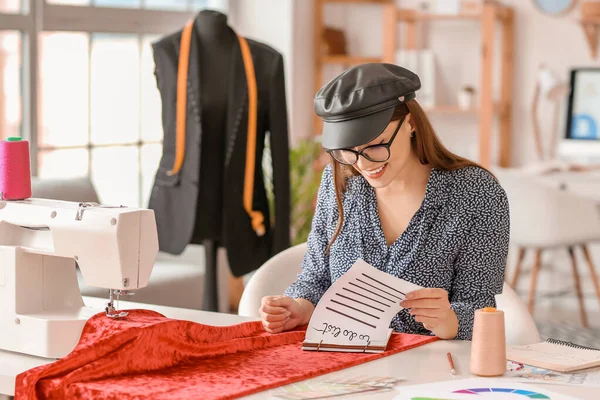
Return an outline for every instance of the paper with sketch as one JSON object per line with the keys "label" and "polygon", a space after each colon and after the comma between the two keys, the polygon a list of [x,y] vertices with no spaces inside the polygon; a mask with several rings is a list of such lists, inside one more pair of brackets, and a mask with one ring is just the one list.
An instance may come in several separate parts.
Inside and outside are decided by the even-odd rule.
{"label": "paper with sketch", "polygon": [[403,308],[399,303],[405,298],[406,294],[422,287],[393,276],[375,268],[364,261],[359,259],[353,266],[328,289],[319,302],[310,320],[303,346],[303,350],[354,351],[380,352],[384,351],[392,331],[390,323],[394,316]]}
{"label": "paper with sketch", "polygon": [[404,378],[385,377],[357,376],[344,379],[340,378],[334,378],[324,381],[318,381],[310,380],[284,386],[276,390],[273,394],[273,398],[284,400],[301,400],[330,398],[340,396],[346,396],[349,394],[355,394],[368,392],[372,396],[373,394],[392,391],[395,384]]}
{"label": "paper with sketch", "polygon": [[584,370],[572,373],[562,373],[546,369],[525,365],[524,368],[517,371],[507,371],[501,378],[517,382],[541,383],[576,386],[583,386],[600,387],[600,369]]}

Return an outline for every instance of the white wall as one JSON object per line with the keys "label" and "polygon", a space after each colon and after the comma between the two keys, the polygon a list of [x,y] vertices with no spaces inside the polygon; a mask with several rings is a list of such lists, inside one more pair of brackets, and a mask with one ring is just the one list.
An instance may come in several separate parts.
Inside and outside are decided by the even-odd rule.
{"label": "white wall", "polygon": [[[534,157],[533,142],[530,128],[531,120],[528,113],[534,89],[533,85],[537,66],[541,63],[545,63],[567,81],[569,68],[584,66],[599,66],[600,62],[591,58],[589,48],[583,30],[578,22],[580,15],[578,8],[565,17],[559,18],[554,18],[541,14],[530,3],[517,0],[509,1],[516,9],[516,39],[517,43],[515,57],[515,114],[513,150],[515,154],[515,161],[524,162]],[[521,137],[521,132],[527,134],[526,138]]]}

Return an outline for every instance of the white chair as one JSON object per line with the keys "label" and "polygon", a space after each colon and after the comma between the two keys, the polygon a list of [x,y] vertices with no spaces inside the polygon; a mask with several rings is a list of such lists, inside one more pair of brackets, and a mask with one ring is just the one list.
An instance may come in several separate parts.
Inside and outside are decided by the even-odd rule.
{"label": "white chair", "polygon": [[[301,265],[306,249],[306,244],[302,243],[286,250],[276,255],[259,268],[250,279],[242,295],[238,311],[239,316],[260,317],[259,312],[262,297],[269,295],[281,295],[289,285],[296,280],[297,276],[301,271]],[[507,343],[516,345],[536,343],[540,341],[539,333],[534,321],[521,300],[508,284],[504,283],[503,293],[496,296],[497,308],[504,311],[505,315],[506,339]]]}
{"label": "white chair", "polygon": [[297,276],[301,271],[301,264],[306,251],[306,243],[302,243],[289,248],[277,254],[267,261],[254,273],[245,286],[238,308],[238,316],[259,317],[259,310],[262,297],[269,295],[278,295],[283,294],[286,288],[296,280]]}
{"label": "white chair", "polygon": [[587,244],[600,239],[600,217],[597,204],[592,200],[569,193],[542,183],[530,174],[516,169],[494,169],[493,172],[507,193],[511,217],[511,244],[518,248],[517,262],[510,285],[515,288],[518,282],[526,250],[533,250],[535,255],[530,284],[528,304],[529,312],[533,315],[538,274],[541,268],[542,252],[549,249],[562,248],[568,251],[571,261],[572,270],[580,311],[582,326],[589,327],[585,310],[575,251],[577,247],[581,247],[599,302],[600,300],[600,286]]}
{"label": "white chair", "polygon": [[505,325],[506,343],[513,345],[522,345],[536,343],[540,342],[540,335],[538,329],[532,316],[525,305],[516,292],[512,289],[508,283],[504,282],[502,294],[496,296],[497,309],[503,311],[505,316]]}

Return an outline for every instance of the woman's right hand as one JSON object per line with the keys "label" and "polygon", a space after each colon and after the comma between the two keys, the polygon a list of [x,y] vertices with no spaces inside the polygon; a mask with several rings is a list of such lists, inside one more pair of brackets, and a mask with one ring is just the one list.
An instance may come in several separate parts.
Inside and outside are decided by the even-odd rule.
{"label": "woman's right hand", "polygon": [[311,314],[315,307],[308,311],[305,303],[311,303],[303,299],[296,300],[286,296],[266,296],[262,298],[260,310],[259,311],[263,325],[266,331],[270,333],[277,333],[294,328],[307,322],[310,318],[307,319],[305,314],[309,311]]}

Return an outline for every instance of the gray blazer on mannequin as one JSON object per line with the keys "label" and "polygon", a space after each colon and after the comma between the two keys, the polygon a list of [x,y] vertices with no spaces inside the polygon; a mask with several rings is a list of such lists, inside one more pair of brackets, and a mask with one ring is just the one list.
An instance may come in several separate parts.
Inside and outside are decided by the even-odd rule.
{"label": "gray blazer on mannequin", "polygon": [[[225,163],[223,167],[223,189],[222,246],[226,248],[229,264],[234,275],[240,276],[256,269],[272,256],[290,246],[290,194],[288,128],[283,61],[282,55],[267,45],[252,40],[248,40],[253,59],[258,91],[258,110],[256,152],[256,165],[254,177],[253,209],[262,212],[265,218],[266,233],[259,237],[252,228],[251,221],[243,206],[243,198],[248,111],[248,91],[241,51],[238,45],[234,50],[232,68],[224,67],[231,74],[228,101]],[[153,43],[155,74],[162,101],[162,118],[164,134],[163,153],[155,178],[148,207],[155,211],[158,230],[160,250],[173,254],[180,254],[191,241],[194,229],[199,184],[202,131],[200,120],[199,99],[202,94],[199,79],[199,57],[194,34],[191,42],[188,78],[185,158],[180,172],[172,177],[166,173],[173,167],[175,157],[177,76],[179,52],[182,30]],[[265,138],[268,133],[270,140],[275,201],[273,226],[268,222],[271,218],[263,174],[262,162]]]}

